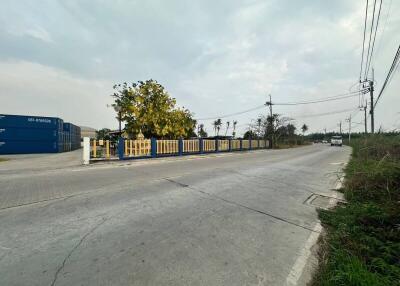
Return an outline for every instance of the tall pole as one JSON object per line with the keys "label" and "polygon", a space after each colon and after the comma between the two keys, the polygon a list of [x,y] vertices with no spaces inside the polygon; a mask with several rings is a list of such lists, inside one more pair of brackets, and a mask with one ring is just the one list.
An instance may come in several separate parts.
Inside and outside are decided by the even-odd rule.
{"label": "tall pole", "polygon": [[273,116],[272,107],[272,98],[270,93],[269,96],[269,103],[267,100],[266,105],[269,106],[270,112],[271,128],[272,132],[271,137],[271,141],[270,146],[272,149],[274,142],[273,142],[274,140],[274,131],[275,133],[274,128]]}
{"label": "tall pole", "polygon": [[371,104],[370,109],[371,119],[371,132],[373,135],[374,131],[374,99],[373,95],[374,87],[374,69],[372,69],[372,76],[373,74],[372,80],[369,81],[369,83],[370,98]]}
{"label": "tall pole", "polygon": [[340,121],[339,126],[340,130],[340,134],[342,134],[342,121]]}
{"label": "tall pole", "polygon": [[118,113],[119,128],[119,134],[121,137],[122,126],[121,128],[122,115],[120,110]]}
{"label": "tall pole", "polygon": [[350,143],[351,140],[351,113],[348,119],[345,120],[349,122],[349,131],[348,138]]}
{"label": "tall pole", "polygon": [[365,102],[364,111],[364,120],[365,134],[367,134],[367,101]]}

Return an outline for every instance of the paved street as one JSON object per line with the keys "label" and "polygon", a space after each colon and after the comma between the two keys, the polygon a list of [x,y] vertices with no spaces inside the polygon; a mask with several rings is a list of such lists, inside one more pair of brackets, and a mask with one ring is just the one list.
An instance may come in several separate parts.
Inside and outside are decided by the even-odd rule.
{"label": "paved street", "polygon": [[0,285],[283,285],[294,283],[293,271],[310,236],[316,232],[317,216],[315,205],[305,203],[316,192],[329,197],[337,179],[336,173],[348,159],[350,149],[317,144],[312,146],[283,150],[262,150],[250,152],[118,162],[80,166],[71,161],[66,165],[31,167],[27,157],[22,165],[13,160],[0,163]]}

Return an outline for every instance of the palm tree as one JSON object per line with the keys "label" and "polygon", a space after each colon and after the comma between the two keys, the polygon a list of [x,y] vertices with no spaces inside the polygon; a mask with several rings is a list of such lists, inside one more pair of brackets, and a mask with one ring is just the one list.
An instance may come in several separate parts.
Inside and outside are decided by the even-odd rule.
{"label": "palm tree", "polygon": [[261,127],[262,119],[260,116],[257,120],[258,132],[257,131],[259,138],[261,134]]}
{"label": "palm tree", "polygon": [[204,124],[199,124],[198,127],[198,137],[202,137],[202,135],[204,132]]}
{"label": "palm tree", "polygon": [[217,137],[219,134],[219,132],[222,125],[222,121],[221,119],[217,119],[214,123],[215,126],[217,131]]}
{"label": "palm tree", "polygon": [[225,136],[226,136],[230,125],[230,121],[227,121],[226,123],[226,127]]}
{"label": "palm tree", "polygon": [[216,137],[216,133],[218,125],[218,121],[216,119],[213,123],[214,131]]}
{"label": "palm tree", "polygon": [[237,120],[233,121],[233,129],[232,136],[235,137],[236,131],[235,133],[236,127],[236,126],[238,122],[236,121]]}
{"label": "palm tree", "polygon": [[304,133],[308,130],[308,126],[305,124],[303,124],[303,127],[302,125],[301,129],[304,137]]}

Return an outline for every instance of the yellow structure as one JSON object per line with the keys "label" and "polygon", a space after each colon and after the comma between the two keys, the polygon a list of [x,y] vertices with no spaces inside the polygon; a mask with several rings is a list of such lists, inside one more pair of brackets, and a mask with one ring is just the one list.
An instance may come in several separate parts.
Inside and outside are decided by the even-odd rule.
{"label": "yellow structure", "polygon": [[151,140],[149,139],[139,139],[137,140],[125,140],[124,145],[125,143],[124,154],[127,157],[134,157],[147,156],[151,155]]}
{"label": "yellow structure", "polygon": [[178,140],[157,140],[157,146],[156,151],[157,149],[157,154],[171,154],[178,153],[179,149],[178,142]]}

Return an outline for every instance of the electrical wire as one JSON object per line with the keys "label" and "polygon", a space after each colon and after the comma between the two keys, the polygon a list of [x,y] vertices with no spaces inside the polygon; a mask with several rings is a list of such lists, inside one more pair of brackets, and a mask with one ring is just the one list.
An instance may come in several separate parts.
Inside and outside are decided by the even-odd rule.
{"label": "electrical wire", "polygon": [[[325,102],[331,101],[340,100],[352,97],[358,96],[358,95],[360,91],[353,91],[355,92],[351,92],[343,94],[327,97],[312,101],[292,102],[271,103],[273,104],[271,105],[285,105],[289,106],[298,105],[311,104]],[[225,118],[239,115],[258,110],[265,108],[265,105],[260,105],[262,106],[257,106],[253,108],[233,113],[218,116],[201,118],[194,118],[198,121],[212,120]]]}
{"label": "electrical wire", "polygon": [[378,57],[378,56],[380,53],[382,45],[382,39],[386,29],[387,24],[389,21],[390,15],[390,11],[392,4],[392,0],[390,0],[390,2],[388,6],[387,12],[385,17],[386,19],[381,33],[378,42],[377,50],[375,54],[375,58]]}
{"label": "electrical wire", "polygon": [[362,54],[360,67],[360,71],[359,82],[361,82],[361,79],[363,67],[364,53],[365,49],[365,45],[366,27],[368,15],[368,3],[369,1],[367,0],[366,3],[365,13],[364,30],[363,37]]}
{"label": "electrical wire", "polygon": [[398,67],[397,66],[400,56],[400,44],[399,46],[396,53],[391,66],[389,70],[383,85],[376,100],[374,104],[375,107],[381,97],[388,84],[389,83],[394,70]]}
{"label": "electrical wire", "polygon": [[334,97],[329,97],[312,101],[292,102],[284,102],[272,103],[272,105],[283,105],[287,106],[302,105],[312,104],[325,102],[332,101],[340,100],[353,97],[359,96],[360,91],[356,91]]}
{"label": "electrical wire", "polygon": [[261,105],[247,110],[241,111],[234,113],[224,115],[220,116],[211,117],[195,119],[199,121],[203,120],[212,120],[226,118],[228,117],[240,115],[246,113],[257,110],[265,108],[265,105]]}
{"label": "electrical wire", "polygon": [[299,118],[310,118],[324,116],[332,115],[337,114],[343,113],[356,110],[354,109],[356,108],[352,108],[350,109],[346,109],[334,111],[322,113],[312,114],[306,115],[294,116],[290,116],[288,117]]}
{"label": "electrical wire", "polygon": [[365,67],[364,72],[364,79],[366,80],[368,75],[366,71],[367,71],[367,67],[370,51],[372,35],[374,25],[375,17],[376,0],[374,0],[374,5],[372,19],[371,23],[371,27],[369,37],[368,50],[367,54]]}
{"label": "electrical wire", "polygon": [[371,53],[368,64],[367,69],[367,75],[368,75],[372,59],[373,59],[373,55],[375,43],[377,31],[379,23],[381,11],[382,5],[383,0],[380,0],[380,4],[379,8],[378,15],[375,27],[375,31],[373,41],[371,52]]}

